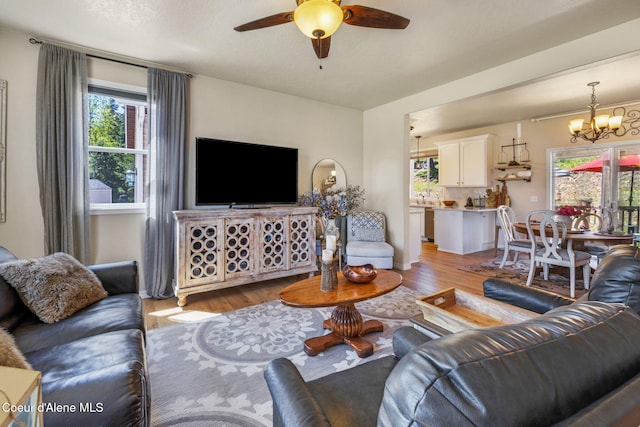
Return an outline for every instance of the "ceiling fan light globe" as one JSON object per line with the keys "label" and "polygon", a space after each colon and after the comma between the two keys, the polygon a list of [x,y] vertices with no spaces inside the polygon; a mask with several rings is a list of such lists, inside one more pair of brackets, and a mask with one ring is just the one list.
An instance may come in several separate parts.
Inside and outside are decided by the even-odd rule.
{"label": "ceiling fan light globe", "polygon": [[302,33],[311,38],[327,38],[336,32],[342,22],[344,15],[343,11],[337,4],[330,0],[307,0],[300,4],[294,11],[294,21]]}

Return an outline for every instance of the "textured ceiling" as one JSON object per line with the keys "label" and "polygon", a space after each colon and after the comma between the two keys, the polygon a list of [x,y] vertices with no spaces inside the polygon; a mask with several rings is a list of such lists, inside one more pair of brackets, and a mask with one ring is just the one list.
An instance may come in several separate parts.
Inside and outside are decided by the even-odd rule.
{"label": "textured ceiling", "polygon": [[640,0],[568,0],[543,2],[530,0],[351,0],[342,4],[359,4],[389,11],[409,18],[411,22],[405,30],[384,30],[343,25],[333,37],[329,57],[321,62],[314,55],[310,41],[292,23],[241,33],[234,31],[232,27],[266,16],[295,9],[295,0],[0,0],[0,24],[43,39],[66,43],[185,71],[348,107],[365,110],[442,84],[640,17]]}

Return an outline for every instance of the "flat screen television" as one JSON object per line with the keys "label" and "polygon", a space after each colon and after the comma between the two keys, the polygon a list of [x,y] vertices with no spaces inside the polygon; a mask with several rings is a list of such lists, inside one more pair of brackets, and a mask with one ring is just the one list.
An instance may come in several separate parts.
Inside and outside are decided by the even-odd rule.
{"label": "flat screen television", "polygon": [[296,204],[298,195],[298,149],[199,137],[196,139],[195,172],[195,203],[199,206],[227,205],[241,207],[253,207],[260,205]]}

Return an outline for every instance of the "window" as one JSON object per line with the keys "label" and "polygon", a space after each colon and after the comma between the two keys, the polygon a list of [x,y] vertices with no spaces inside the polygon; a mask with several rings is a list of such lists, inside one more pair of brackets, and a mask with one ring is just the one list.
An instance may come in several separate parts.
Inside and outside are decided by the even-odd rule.
{"label": "window", "polygon": [[438,177],[438,156],[428,156],[410,160],[411,181],[410,198],[430,198],[435,196],[439,192]]}
{"label": "window", "polygon": [[614,228],[619,231],[634,233],[639,232],[640,214],[640,145],[636,144],[600,144],[593,146],[575,147],[549,150],[550,178],[549,206],[554,210],[561,206],[568,205],[591,211],[606,217],[610,212]]}
{"label": "window", "polygon": [[89,145],[88,163],[90,182],[90,201],[92,209],[101,208],[123,208],[140,207],[144,203],[148,166],[148,138],[147,133],[148,113],[146,94],[131,92],[105,87],[89,85],[88,105],[89,121],[88,125]]}

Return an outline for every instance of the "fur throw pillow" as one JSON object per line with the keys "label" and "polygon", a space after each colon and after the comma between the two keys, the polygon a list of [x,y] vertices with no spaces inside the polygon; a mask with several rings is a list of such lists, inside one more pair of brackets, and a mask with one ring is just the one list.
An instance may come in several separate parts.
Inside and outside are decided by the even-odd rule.
{"label": "fur throw pillow", "polygon": [[3,328],[0,327],[0,366],[4,366],[23,369],[32,369],[30,365],[26,360],[21,352],[16,345],[13,336]]}
{"label": "fur throw pillow", "polygon": [[68,317],[77,311],[106,297],[107,293],[95,274],[70,255],[63,253],[56,253],[42,258],[26,259],[0,264],[0,274],[10,285],[14,287],[24,304],[45,323],[54,323]]}

